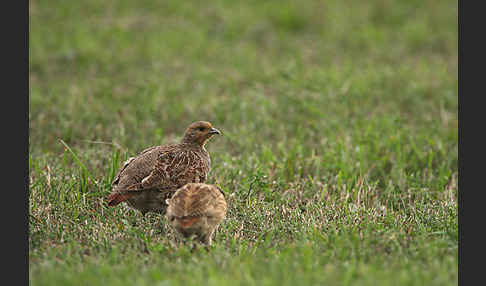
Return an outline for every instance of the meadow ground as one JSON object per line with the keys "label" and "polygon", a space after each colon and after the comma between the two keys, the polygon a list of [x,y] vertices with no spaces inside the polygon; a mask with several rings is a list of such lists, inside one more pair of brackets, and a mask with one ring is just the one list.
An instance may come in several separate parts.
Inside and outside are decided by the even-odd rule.
{"label": "meadow ground", "polygon": [[[458,259],[457,176],[458,170],[458,54],[457,1],[398,1],[386,0],[360,1],[176,1],[97,1],[51,1],[30,1],[29,67],[30,89],[29,116],[29,281],[33,285],[458,285]],[[207,144],[213,162],[209,181],[223,188],[229,204],[228,216],[219,229],[212,250],[190,252],[190,246],[177,243],[171,229],[159,215],[151,214],[145,218],[124,206],[108,209],[104,204],[113,176],[124,160],[147,147],[179,140],[185,127],[194,120],[208,120],[224,133]]]}

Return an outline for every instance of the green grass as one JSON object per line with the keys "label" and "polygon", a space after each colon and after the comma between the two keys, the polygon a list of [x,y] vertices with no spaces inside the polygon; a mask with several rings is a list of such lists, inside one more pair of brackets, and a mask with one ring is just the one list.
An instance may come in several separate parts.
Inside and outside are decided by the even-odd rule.
{"label": "green grass", "polygon": [[[458,172],[458,56],[457,1],[404,1],[394,0],[352,1],[172,1],[53,1],[30,1],[29,204],[29,284],[35,285],[458,285],[458,264],[457,176]],[[225,192],[229,205],[228,215],[218,231],[212,250],[191,252],[191,245],[180,245],[163,218],[152,213],[145,218],[127,207],[107,208],[104,203],[114,176],[124,160],[149,146],[179,141],[186,126],[195,120],[207,120],[224,133],[207,144],[213,162],[209,182],[219,185]]]}

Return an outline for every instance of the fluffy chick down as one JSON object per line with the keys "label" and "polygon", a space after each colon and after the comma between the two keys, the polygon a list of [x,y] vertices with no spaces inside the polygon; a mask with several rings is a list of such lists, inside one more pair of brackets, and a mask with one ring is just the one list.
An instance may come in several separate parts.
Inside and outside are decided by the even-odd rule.
{"label": "fluffy chick down", "polygon": [[178,189],[172,197],[167,200],[168,207],[167,208],[166,216],[171,226],[181,235],[185,238],[195,236],[201,242],[207,245],[211,245],[213,235],[215,230],[226,217],[227,205],[223,191],[216,186],[202,183],[189,183]]}

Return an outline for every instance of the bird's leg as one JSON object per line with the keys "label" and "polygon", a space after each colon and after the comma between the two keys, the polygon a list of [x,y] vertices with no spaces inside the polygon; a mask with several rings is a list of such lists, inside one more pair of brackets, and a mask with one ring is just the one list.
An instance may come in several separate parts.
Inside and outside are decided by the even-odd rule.
{"label": "bird's leg", "polygon": [[194,253],[198,248],[198,244],[196,243],[193,242],[195,241],[191,241],[192,244],[191,253]]}
{"label": "bird's leg", "polygon": [[206,246],[207,248],[211,246],[212,242],[212,236],[214,232],[214,229],[210,231],[202,237],[201,242],[203,242]]}

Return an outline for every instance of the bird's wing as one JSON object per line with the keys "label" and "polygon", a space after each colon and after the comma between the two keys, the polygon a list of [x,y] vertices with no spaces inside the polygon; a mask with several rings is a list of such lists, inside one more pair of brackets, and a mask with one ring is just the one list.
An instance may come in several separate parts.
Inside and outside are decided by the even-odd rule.
{"label": "bird's wing", "polygon": [[[114,180],[111,185],[114,186],[118,184],[120,180],[121,175],[125,169],[129,166],[129,164],[133,162],[133,161],[136,157],[129,157],[124,163],[122,167],[123,168],[120,168],[116,175],[115,174]],[[158,147],[156,146],[151,147],[147,148],[138,154],[137,157],[156,148]]]}
{"label": "bird's wing", "polygon": [[177,148],[175,149],[168,149],[160,153],[150,174],[144,178],[140,183],[130,186],[127,190],[131,191],[154,188],[165,189],[176,189],[190,182],[202,182],[206,180],[209,167],[200,155],[195,152],[188,150],[181,150]]}

